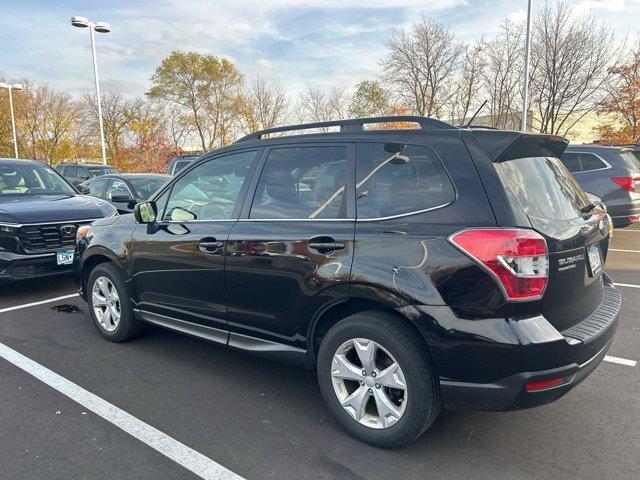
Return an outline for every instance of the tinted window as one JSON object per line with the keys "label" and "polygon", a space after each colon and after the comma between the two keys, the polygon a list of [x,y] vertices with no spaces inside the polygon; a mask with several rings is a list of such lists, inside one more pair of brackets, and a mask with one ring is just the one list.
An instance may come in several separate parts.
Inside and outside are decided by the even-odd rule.
{"label": "tinted window", "polygon": [[77,167],[78,172],[77,173],[77,177],[81,178],[82,179],[89,179],[90,177],[88,169],[85,167]]}
{"label": "tinted window", "polygon": [[96,180],[89,182],[88,188],[89,186],[89,195],[97,197],[102,197],[104,190],[104,188],[106,183],[106,179],[96,179]]}
{"label": "tinted window", "polygon": [[250,218],[296,219],[317,218],[344,218],[346,213],[346,198],[344,194],[347,162],[347,147],[337,146],[322,146],[320,147],[303,147],[281,148],[271,150],[268,156],[257,187],[250,213]]}
{"label": "tinted window", "polygon": [[619,154],[619,157],[624,167],[632,171],[636,172],[640,171],[640,152],[634,155],[634,153],[630,151],[624,151]]}
{"label": "tinted window", "polygon": [[117,179],[110,179],[109,182],[106,193],[106,198],[111,201],[113,196],[118,195],[118,196],[127,195],[131,196],[131,193],[126,183],[121,180]]}
{"label": "tinted window", "polygon": [[532,217],[562,220],[566,220],[580,217],[582,208],[589,204],[589,198],[563,164],[557,158],[539,157],[532,157],[512,160],[494,164],[496,170],[501,181],[504,186],[509,200],[511,204],[522,209],[524,213]]}
{"label": "tinted window", "polygon": [[561,160],[562,162],[568,169],[572,173],[606,168],[608,166],[596,155],[591,153],[573,152],[568,152],[562,155]]}
{"label": "tinted window", "polygon": [[162,186],[167,181],[163,178],[130,178],[129,181],[133,187],[138,197],[143,200],[146,200]]}
{"label": "tinted window", "polygon": [[452,202],[455,198],[455,190],[440,160],[433,151],[425,147],[386,143],[362,143],[357,146],[356,181],[356,202],[358,218],[377,218],[409,213],[444,205]]}
{"label": "tinted window", "polygon": [[565,165],[570,172],[577,172],[581,171],[581,168],[579,158],[579,154],[573,153],[568,152],[563,154],[561,158],[562,163]]}
{"label": "tinted window", "polygon": [[74,177],[76,177],[77,176],[78,168],[74,166],[67,166],[65,169],[65,176]]}
{"label": "tinted window", "polygon": [[233,218],[233,211],[241,188],[257,152],[249,151],[216,158],[198,165],[174,183],[164,214],[164,220],[182,221],[195,220],[220,220]]}

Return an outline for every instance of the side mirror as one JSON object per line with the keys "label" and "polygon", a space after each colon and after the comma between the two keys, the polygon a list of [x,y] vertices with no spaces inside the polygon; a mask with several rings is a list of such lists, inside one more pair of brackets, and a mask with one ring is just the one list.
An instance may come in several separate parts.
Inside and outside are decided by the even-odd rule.
{"label": "side mirror", "polygon": [[87,186],[83,185],[77,185],[77,190],[82,194],[88,194],[90,190]]}
{"label": "side mirror", "polygon": [[129,203],[133,201],[134,199],[128,194],[115,194],[111,196],[111,201],[117,203]]}
{"label": "side mirror", "polygon": [[137,222],[143,224],[151,224],[156,222],[157,216],[157,207],[154,201],[148,201],[136,204],[134,208],[134,216]]}

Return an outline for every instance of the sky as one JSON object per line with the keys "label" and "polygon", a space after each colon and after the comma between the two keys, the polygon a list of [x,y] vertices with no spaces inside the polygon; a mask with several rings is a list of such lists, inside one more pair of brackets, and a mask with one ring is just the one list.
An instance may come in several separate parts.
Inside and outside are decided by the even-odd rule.
{"label": "sky", "polygon": [[[119,90],[130,96],[143,95],[151,85],[149,79],[160,62],[173,50],[181,49],[213,54],[231,59],[249,79],[256,75],[277,81],[291,93],[299,92],[308,85],[350,87],[363,79],[375,79],[379,72],[379,62],[385,51],[384,41],[397,30],[410,27],[422,14],[433,17],[453,30],[460,40],[470,42],[483,36],[487,38],[494,36],[505,19],[522,20],[526,17],[526,0],[180,0],[114,0],[110,1],[0,0],[0,75],[11,81],[27,78],[74,94],[94,88],[88,29],[73,28],[69,23],[71,15],[82,15],[92,20],[109,22],[113,31],[107,34],[96,33],[98,59],[102,90]],[[640,0],[570,0],[577,14],[593,13],[598,19],[614,28],[618,37],[640,38]],[[542,0],[533,0],[534,8],[542,4]]]}

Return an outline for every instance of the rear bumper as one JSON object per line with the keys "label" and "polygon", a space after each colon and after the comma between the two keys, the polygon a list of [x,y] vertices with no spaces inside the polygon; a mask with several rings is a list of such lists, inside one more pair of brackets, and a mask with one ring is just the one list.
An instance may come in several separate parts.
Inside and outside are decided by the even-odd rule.
{"label": "rear bumper", "polygon": [[18,280],[69,273],[72,269],[71,265],[67,265],[61,266],[56,264],[56,257],[55,253],[50,253],[34,255],[19,254],[5,251],[0,251],[0,280]]}
{"label": "rear bumper", "polygon": [[[441,392],[446,407],[450,409],[501,411],[516,410],[530,408],[553,402],[561,397],[577,385],[596,369],[603,359],[611,344],[611,339],[597,354],[582,364],[572,364],[557,368],[538,372],[527,372],[519,373],[490,384],[478,384],[461,382],[441,381]],[[542,381],[563,376],[567,381],[558,386],[533,392],[526,391],[525,385],[530,382]]]}
{"label": "rear bumper", "polygon": [[[603,296],[597,308],[580,323],[562,332],[558,331],[542,316],[519,319],[476,319],[472,320],[457,318],[448,308],[436,311],[427,306],[414,322],[427,341],[440,378],[441,392],[445,407],[451,409],[498,411],[523,409],[545,404],[558,399],[586,378],[600,363],[611,345],[616,328],[621,305],[621,295],[606,276]],[[563,376],[562,384],[541,390],[527,391],[527,383],[556,379]],[[437,337],[432,329],[434,320],[439,327]]]}

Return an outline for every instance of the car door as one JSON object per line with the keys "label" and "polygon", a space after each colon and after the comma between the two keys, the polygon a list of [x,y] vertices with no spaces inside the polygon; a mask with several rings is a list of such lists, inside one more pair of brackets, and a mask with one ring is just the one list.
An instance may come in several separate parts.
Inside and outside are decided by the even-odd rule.
{"label": "car door", "polygon": [[229,345],[260,349],[272,349],[275,342],[297,349],[305,349],[306,326],[314,313],[347,298],[354,242],[354,207],[352,183],[354,146],[347,144],[305,144],[272,147],[262,155],[260,176],[255,178],[250,189],[253,195],[244,202],[242,218],[233,226],[228,240],[226,270],[228,294]]}
{"label": "car door", "polygon": [[199,333],[214,341],[227,342],[226,312],[226,287],[224,278],[225,248],[228,235],[237,218],[259,150],[252,149],[239,151],[206,159],[179,175],[157,196],[158,218],[157,224],[136,226],[131,242],[132,275],[137,307],[145,319],[186,331],[197,328]]}

